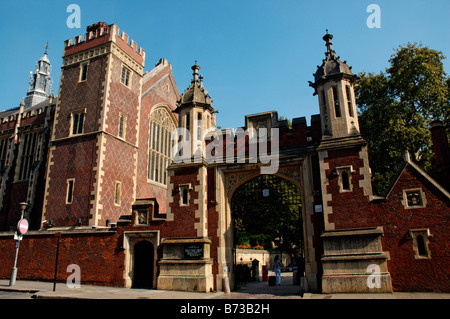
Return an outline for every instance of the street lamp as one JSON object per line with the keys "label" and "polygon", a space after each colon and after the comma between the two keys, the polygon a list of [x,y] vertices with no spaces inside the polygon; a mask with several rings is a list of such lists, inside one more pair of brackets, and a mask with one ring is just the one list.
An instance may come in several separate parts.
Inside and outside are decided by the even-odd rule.
{"label": "street lamp", "polygon": [[23,219],[24,213],[25,210],[28,205],[26,202],[22,202],[18,205],[20,205],[21,213],[21,217],[18,223],[16,233],[17,238],[15,248],[16,249],[14,265],[12,269],[11,274],[9,286],[14,286],[16,281],[17,271],[17,262],[20,243],[22,236],[28,229],[28,223],[27,221]]}

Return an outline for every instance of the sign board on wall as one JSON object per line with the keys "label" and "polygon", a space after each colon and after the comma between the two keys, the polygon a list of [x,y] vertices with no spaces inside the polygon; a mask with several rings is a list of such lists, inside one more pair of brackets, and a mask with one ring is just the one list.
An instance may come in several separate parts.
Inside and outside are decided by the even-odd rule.
{"label": "sign board on wall", "polygon": [[184,246],[184,258],[187,259],[201,259],[203,256],[203,244],[189,244]]}

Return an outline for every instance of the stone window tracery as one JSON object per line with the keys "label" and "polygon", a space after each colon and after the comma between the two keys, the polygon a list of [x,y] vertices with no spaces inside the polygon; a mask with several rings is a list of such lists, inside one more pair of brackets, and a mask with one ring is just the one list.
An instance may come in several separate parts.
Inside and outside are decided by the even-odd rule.
{"label": "stone window tracery", "polygon": [[167,167],[170,163],[172,154],[171,153],[173,145],[172,134],[176,127],[174,122],[167,110],[164,108],[159,108],[150,114],[150,132],[148,156],[148,171],[147,178],[152,181],[166,185],[167,183]]}

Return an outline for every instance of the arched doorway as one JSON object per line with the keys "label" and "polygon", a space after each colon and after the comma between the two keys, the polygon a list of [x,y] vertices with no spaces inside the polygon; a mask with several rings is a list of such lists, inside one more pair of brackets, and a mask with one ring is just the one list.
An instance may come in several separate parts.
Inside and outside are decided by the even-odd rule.
{"label": "arched doorway", "polygon": [[[254,257],[250,255],[259,255],[260,269],[262,265],[270,266],[272,252],[284,254],[285,265],[288,266],[298,253],[305,255],[304,242],[302,208],[301,194],[298,186],[288,180],[275,175],[260,175],[249,180],[237,188],[233,194],[231,201],[231,210],[234,231],[233,240],[235,272],[235,287],[239,286],[239,282],[249,276],[250,271],[255,272]],[[258,254],[257,250],[269,251],[266,256]],[[261,274],[261,270],[256,272]],[[251,279],[255,279],[253,275]]]}
{"label": "arched doorway", "polygon": [[142,240],[135,245],[134,248],[133,276],[133,288],[153,288],[154,262],[154,248],[152,243],[146,240]]}

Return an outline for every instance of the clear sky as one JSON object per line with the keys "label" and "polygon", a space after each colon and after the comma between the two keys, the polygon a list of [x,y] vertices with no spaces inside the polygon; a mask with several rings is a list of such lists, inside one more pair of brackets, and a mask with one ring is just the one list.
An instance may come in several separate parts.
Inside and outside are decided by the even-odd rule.
{"label": "clear sky", "polygon": [[[49,45],[48,56],[53,67],[52,71],[54,94],[57,95],[64,40],[85,34],[86,26],[101,21],[116,25],[147,51],[145,72],[150,70],[160,58],[165,58],[170,62],[180,93],[186,89],[192,77],[191,67],[197,59],[204,77],[204,84],[214,102],[213,106],[218,110],[217,124],[224,128],[233,128],[244,126],[244,115],[273,110],[290,119],[305,116],[309,125],[311,115],[319,112],[317,100],[308,84],[323,58],[326,48],[322,37],[327,29],[334,35],[333,48],[340,57],[353,67],[354,74],[362,71],[376,73],[384,71],[395,48],[410,42],[417,42],[450,56],[450,0],[444,0],[394,0],[343,0],[339,1],[263,0],[149,0],[142,1],[53,0],[1,0],[0,27],[3,42],[0,48],[1,71],[3,75],[0,79],[1,95],[0,110],[17,107],[26,93],[30,71],[34,69],[35,62],[43,55],[46,41]],[[72,12],[67,12],[68,4],[78,4],[81,10],[81,28],[69,28],[66,21]],[[381,28],[368,28],[366,20],[373,13],[365,11],[370,4],[377,4],[380,9]],[[450,74],[450,62],[447,58],[444,62],[446,72]]]}

